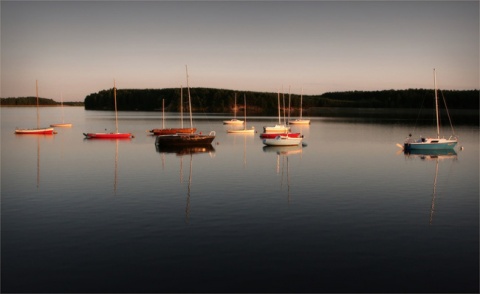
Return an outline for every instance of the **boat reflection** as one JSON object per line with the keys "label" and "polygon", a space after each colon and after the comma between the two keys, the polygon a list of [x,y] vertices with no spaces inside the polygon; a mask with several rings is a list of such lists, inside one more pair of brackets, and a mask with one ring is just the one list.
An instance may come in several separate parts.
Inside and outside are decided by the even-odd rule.
{"label": "boat reflection", "polygon": [[453,150],[410,150],[404,152],[406,159],[414,159],[418,158],[424,161],[435,161],[435,174],[433,182],[432,200],[431,203],[429,223],[431,225],[433,221],[433,217],[435,209],[435,203],[437,192],[437,183],[439,168],[439,162],[442,160],[457,160],[457,153]]}
{"label": "boat reflection", "polygon": [[419,158],[423,160],[447,159],[457,158],[457,154],[455,150],[451,149],[452,150],[412,150],[404,151],[404,154],[406,158]]}
{"label": "boat reflection", "polygon": [[205,145],[193,146],[167,146],[155,145],[157,152],[162,153],[162,166],[164,167],[165,158],[165,154],[176,154],[176,156],[180,157],[180,182],[183,182],[183,156],[190,155],[189,170],[189,174],[187,190],[187,194],[185,212],[185,221],[188,225],[190,218],[190,207],[191,189],[192,181],[193,159],[193,155],[208,153],[211,157],[215,152],[215,148],[210,144]]}
{"label": "boat reflection", "polygon": [[291,188],[290,181],[289,155],[295,155],[302,154],[303,149],[301,144],[297,146],[264,146],[263,151],[267,153],[276,153],[277,157],[276,168],[276,173],[281,175],[280,187],[283,188],[284,184],[284,181],[286,181],[287,189],[287,201],[289,204],[291,199],[290,188]]}
{"label": "boat reflection", "polygon": [[214,147],[210,144],[204,144],[206,145],[190,146],[169,146],[155,145],[157,152],[162,153],[174,153],[178,156],[179,156],[202,153],[214,153],[215,151]]}
{"label": "boat reflection", "polygon": [[271,153],[276,153],[279,155],[286,155],[301,154],[303,151],[302,145],[297,145],[299,146],[264,146],[263,149],[264,152],[268,153],[273,152]]}

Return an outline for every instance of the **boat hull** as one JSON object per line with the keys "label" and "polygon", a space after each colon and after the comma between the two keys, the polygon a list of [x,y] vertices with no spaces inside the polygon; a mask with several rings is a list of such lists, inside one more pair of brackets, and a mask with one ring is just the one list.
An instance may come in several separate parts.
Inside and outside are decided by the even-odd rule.
{"label": "boat hull", "polygon": [[56,124],[51,124],[50,127],[72,127],[72,124],[70,123],[60,123]]}
{"label": "boat hull", "polygon": [[409,138],[404,144],[404,150],[408,151],[411,150],[445,150],[454,149],[458,142],[455,138],[454,140],[448,139],[438,139],[426,138],[422,138],[416,141]]}
{"label": "boat hull", "polygon": [[127,139],[132,137],[132,134],[130,133],[84,133],[84,136],[88,139]]}
{"label": "boat hull", "polygon": [[289,121],[289,124],[296,125],[308,125],[310,124],[310,120],[305,120],[301,119],[303,120],[298,119],[298,120]]}
{"label": "boat hull", "polygon": [[231,119],[233,120],[223,121],[223,124],[230,125],[240,125],[244,124],[244,121],[236,119]]}
{"label": "boat hull", "polygon": [[273,139],[277,137],[278,136],[286,136],[290,138],[297,138],[301,137],[301,134],[299,133],[262,133],[260,136],[260,138],[265,139]]}
{"label": "boat hull", "polygon": [[285,133],[290,131],[290,127],[283,125],[276,125],[272,127],[264,127],[264,132],[266,133],[270,132],[271,133]]}
{"label": "boat hull", "polygon": [[215,138],[215,135],[211,133],[211,134],[207,135],[199,134],[185,134],[163,135],[157,136],[155,144],[159,146],[189,146],[202,145],[211,144]]}
{"label": "boat hull", "polygon": [[35,129],[16,129],[15,132],[17,134],[38,134],[49,135],[54,133],[54,129],[52,128],[37,128]]}
{"label": "boat hull", "polygon": [[277,136],[276,138],[272,139],[264,139],[262,143],[268,146],[296,146],[302,143],[302,138],[292,138],[284,136]]}
{"label": "boat hull", "polygon": [[255,131],[256,130],[252,127],[251,129],[247,129],[233,130],[227,130],[227,133],[240,134],[253,134]]}
{"label": "boat hull", "polygon": [[148,132],[152,133],[154,135],[171,135],[179,133],[190,134],[195,133],[196,129],[197,128],[165,128],[163,129],[153,129]]}

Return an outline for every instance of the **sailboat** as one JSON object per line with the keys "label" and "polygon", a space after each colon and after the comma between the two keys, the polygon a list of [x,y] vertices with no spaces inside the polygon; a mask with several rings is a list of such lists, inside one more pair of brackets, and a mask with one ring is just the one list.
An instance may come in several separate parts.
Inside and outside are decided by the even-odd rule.
{"label": "sailboat", "polygon": [[[180,133],[168,135],[161,135],[156,137],[155,144],[165,146],[182,146],[203,145],[201,144],[207,145],[212,143],[216,136],[214,131],[212,131],[207,135],[200,133],[189,133],[191,134]],[[189,84],[188,79],[188,69],[186,65],[187,88],[188,92],[189,105],[190,121],[190,127],[193,128],[192,109],[191,104],[191,100]]]}
{"label": "sailboat", "polygon": [[233,125],[237,125],[242,124],[245,122],[241,120],[239,120],[236,118],[237,106],[236,98],[236,94],[235,92],[234,109],[234,118],[230,120],[224,121],[223,120],[223,124]]}
{"label": "sailboat", "polygon": [[181,86],[180,93],[180,99],[181,119],[180,117],[181,123],[181,127],[179,128],[165,128],[164,123],[164,100],[162,100],[162,129],[158,128],[150,130],[148,131],[154,135],[165,135],[181,133],[194,133],[196,130],[196,128],[184,128],[183,125],[183,90]]}
{"label": "sailboat", "polygon": [[290,131],[290,127],[286,126],[286,125],[281,123],[281,119],[280,102],[280,96],[278,91],[278,124],[272,127],[270,126],[271,127],[264,126],[264,133],[269,133],[267,132],[274,133],[286,133]]}
{"label": "sailboat", "polygon": [[264,139],[262,143],[268,146],[297,146],[301,144],[303,139],[302,137],[290,137],[286,135],[277,135],[276,137],[272,139],[273,138]]}
{"label": "sailboat", "polygon": [[308,119],[302,119],[302,115],[303,109],[302,111],[303,97],[303,89],[302,87],[302,91],[300,99],[300,114],[299,118],[291,121],[289,121],[289,124],[297,125],[301,125],[310,124],[310,120]]}
{"label": "sailboat", "polygon": [[131,133],[119,133],[118,130],[118,118],[117,109],[116,94],[116,90],[115,79],[114,82],[114,86],[113,90],[114,92],[114,96],[115,116],[116,130],[113,134],[113,132],[109,133],[83,133],[87,140],[88,139],[127,139],[133,137]]}
{"label": "sailboat", "polygon": [[246,102],[246,98],[244,93],[244,118],[245,122],[244,125],[244,129],[235,129],[227,130],[227,133],[254,133],[255,130],[254,127],[247,129],[246,116],[246,109],[247,111]]}
{"label": "sailboat", "polygon": [[[458,140],[453,133],[448,139],[444,138],[440,138],[440,130],[439,113],[438,100],[436,80],[436,73],[434,68],[434,83],[435,101],[436,123],[436,128],[437,132],[436,137],[431,138],[429,137],[421,137],[418,139],[413,139],[410,134],[406,139],[403,147],[405,151],[413,150],[417,150],[428,149],[428,150],[453,149],[458,142]],[[452,128],[452,134],[453,132],[453,126]]]}
{"label": "sailboat", "polygon": [[40,128],[39,125],[40,125],[39,120],[40,120],[39,115],[39,106],[38,87],[38,80],[36,80],[36,94],[37,122],[37,128],[27,129],[18,129],[18,127],[15,131],[15,134],[39,134],[50,135],[54,133],[54,129],[50,127],[46,128]]}
{"label": "sailboat", "polygon": [[62,117],[62,123],[52,124],[49,126],[54,127],[72,127],[72,123],[65,123],[64,121],[64,117],[63,100],[63,95],[61,95],[61,101]]}

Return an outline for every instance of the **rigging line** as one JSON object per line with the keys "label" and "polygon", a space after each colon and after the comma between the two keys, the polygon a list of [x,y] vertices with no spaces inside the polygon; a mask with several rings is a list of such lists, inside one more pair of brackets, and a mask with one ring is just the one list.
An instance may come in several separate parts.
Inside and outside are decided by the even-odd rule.
{"label": "rigging line", "polygon": [[449,119],[450,126],[452,131],[452,133],[455,137],[455,132],[452,122],[447,106],[445,98],[443,94],[443,92],[444,91],[440,90],[442,97],[445,107],[448,119]]}

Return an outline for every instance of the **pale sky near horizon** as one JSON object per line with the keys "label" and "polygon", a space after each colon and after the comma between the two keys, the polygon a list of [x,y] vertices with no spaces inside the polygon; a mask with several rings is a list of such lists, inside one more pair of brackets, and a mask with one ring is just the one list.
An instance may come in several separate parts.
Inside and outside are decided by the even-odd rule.
{"label": "pale sky near horizon", "polygon": [[185,65],[188,65],[190,87],[208,87],[247,91],[274,92],[291,89],[291,93],[318,94],[335,91],[433,88],[433,68],[437,69],[438,87],[444,89],[479,89],[479,1],[204,1],[5,1],[1,0],[1,97],[35,96],[35,79],[39,84],[39,96],[59,100],[62,94],[64,101],[83,101],[87,95],[112,87],[114,78],[118,89],[132,89],[186,87]]}

